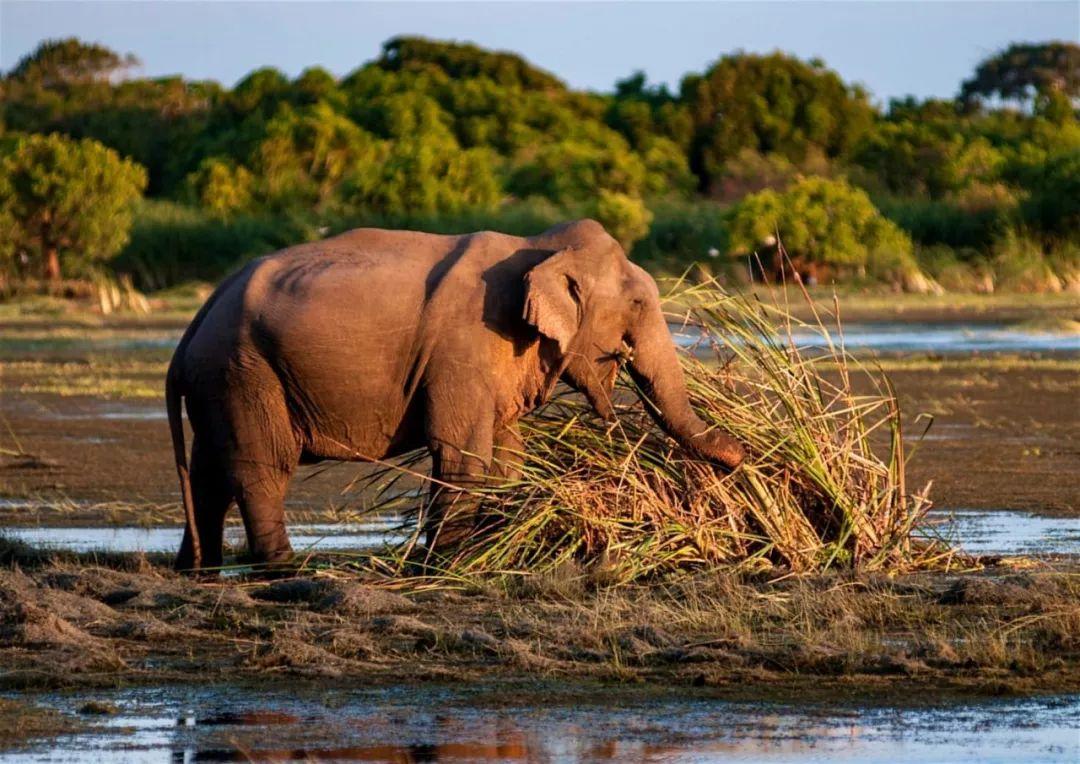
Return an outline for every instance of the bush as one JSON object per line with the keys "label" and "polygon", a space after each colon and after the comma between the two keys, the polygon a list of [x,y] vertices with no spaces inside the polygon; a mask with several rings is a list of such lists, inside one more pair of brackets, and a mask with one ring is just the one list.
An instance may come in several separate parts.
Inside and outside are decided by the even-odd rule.
{"label": "bush", "polygon": [[175,203],[146,201],[137,209],[129,243],[112,263],[116,271],[130,274],[139,289],[159,289],[190,280],[217,280],[248,259],[316,237],[313,223],[295,216],[283,215],[268,216],[242,215],[226,220],[198,209]]}
{"label": "bush", "polygon": [[1039,245],[1030,239],[1015,235],[1011,235],[999,241],[994,247],[992,254],[992,263],[997,279],[998,286],[1003,289],[1026,293],[1058,292],[1063,289],[1063,282],[1054,271]]}
{"label": "bush", "polygon": [[1059,237],[1075,237],[1080,234],[1080,150],[1051,156],[1046,161],[1022,171],[1023,180],[1032,193],[1021,207],[1026,222],[1037,229]]}
{"label": "bush", "polygon": [[653,215],[641,199],[624,194],[600,190],[595,206],[594,216],[623,247],[627,252],[631,251],[633,244],[644,237],[648,233]]}
{"label": "bush", "polygon": [[253,201],[254,176],[244,166],[239,166],[227,159],[209,158],[202,162],[197,170],[190,174],[186,180],[188,195],[201,207],[213,216],[225,218],[251,208]]}
{"label": "bush", "polygon": [[917,248],[916,256],[919,267],[930,277],[944,289],[950,291],[988,293],[994,291],[995,283],[991,266],[978,252],[967,250],[958,251],[944,245],[935,245],[928,247]]}
{"label": "bush", "polygon": [[900,267],[912,266],[912,244],[907,235],[880,214],[865,192],[843,181],[811,177],[799,181],[782,193],[767,190],[749,196],[731,211],[731,248],[737,252],[753,252],[778,233],[789,254],[817,263],[859,269],[879,269],[880,273]]}
{"label": "bush", "polygon": [[[646,236],[635,244],[631,254],[634,260],[648,265],[651,269],[679,273],[691,264],[697,262],[709,261],[719,253],[727,253],[729,246],[729,238],[725,207],[711,201],[687,201],[667,199],[650,201],[650,208],[655,216]],[[726,259],[710,263],[714,265],[731,266],[730,261]]]}
{"label": "bush", "polygon": [[914,242],[923,245],[943,245],[959,250],[969,251],[973,250],[988,251],[996,241],[1009,232],[1015,224],[1015,217],[1012,208],[999,206],[988,206],[981,209],[966,207],[954,200],[931,200],[924,198],[910,198],[884,197],[877,200],[881,213],[906,232]]}

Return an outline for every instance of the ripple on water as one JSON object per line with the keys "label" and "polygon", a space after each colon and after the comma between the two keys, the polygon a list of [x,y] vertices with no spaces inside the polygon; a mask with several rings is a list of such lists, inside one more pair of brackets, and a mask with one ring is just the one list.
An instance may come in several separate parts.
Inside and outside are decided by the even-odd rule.
{"label": "ripple on water", "polygon": [[17,755],[13,760],[51,762],[91,756],[101,764],[129,760],[134,751],[149,759],[204,760],[567,761],[742,762],[752,761],[1031,762],[1075,762],[1079,753],[1080,696],[986,701],[912,708],[877,706],[775,704],[726,702],[686,689],[675,695],[639,692],[631,688],[575,690],[566,684],[514,692],[487,687],[450,688],[427,685],[366,689],[306,688],[302,686],[281,690],[221,686],[147,688],[26,697],[70,713],[89,699],[111,703],[121,710],[85,731]]}
{"label": "ripple on water", "polygon": [[[175,526],[51,527],[12,527],[0,528],[0,537],[21,541],[37,548],[82,552],[147,553],[174,552],[179,548],[184,528]],[[359,551],[380,547],[384,544],[401,542],[407,537],[398,528],[400,521],[393,516],[360,523],[321,524],[298,524],[290,526],[290,541],[297,552],[317,550],[324,551]],[[227,525],[225,536],[226,545],[239,548],[244,545],[244,531],[241,525]]]}
{"label": "ripple on water", "polygon": [[[947,353],[997,352],[1080,352],[1080,334],[1067,332],[1025,331],[1003,324],[929,323],[917,322],[865,322],[843,324],[843,344],[847,350],[874,350],[882,352],[924,352]],[[792,339],[797,346],[804,348],[824,347],[828,344],[823,334],[808,328],[800,328],[792,332]],[[700,340],[700,334],[693,327],[673,328],[676,341],[683,346],[691,346]],[[838,333],[831,338],[838,345],[840,339]]]}
{"label": "ripple on water", "polygon": [[1041,515],[1025,511],[959,509],[930,512],[927,531],[957,543],[963,550],[973,554],[1030,555],[1035,554],[1061,554],[1080,555],[1080,518]]}

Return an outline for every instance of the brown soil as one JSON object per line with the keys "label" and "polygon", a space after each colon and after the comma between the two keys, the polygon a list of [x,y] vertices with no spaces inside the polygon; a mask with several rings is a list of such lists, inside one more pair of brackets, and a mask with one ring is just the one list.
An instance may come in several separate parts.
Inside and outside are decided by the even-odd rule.
{"label": "brown soil", "polygon": [[[16,434],[22,454],[0,454],[0,495],[43,500],[40,509],[0,509],[0,524],[39,524],[95,525],[116,522],[128,524],[182,522],[167,420],[144,417],[163,411],[164,400],[128,400],[112,402],[93,397],[28,394],[3,391],[5,404],[0,426],[0,447],[15,451],[4,429],[4,422]],[[290,490],[289,507],[293,519],[313,517],[329,518],[340,517],[361,503],[357,495],[342,495],[342,491],[356,476],[372,469],[364,465],[330,463],[299,469]],[[107,411],[118,412],[131,418],[108,418],[101,415]]]}
{"label": "brown soil", "polygon": [[[937,507],[951,508],[1020,509],[1080,517],[1080,492],[1077,477],[1080,473],[1080,380],[1075,371],[1035,369],[1013,369],[1006,371],[892,371],[890,375],[907,414],[909,445],[915,447],[909,466],[909,486],[915,488],[933,480],[931,495]],[[916,436],[923,431],[926,422],[916,423],[915,418],[924,411],[935,418],[926,439],[919,443]]]}

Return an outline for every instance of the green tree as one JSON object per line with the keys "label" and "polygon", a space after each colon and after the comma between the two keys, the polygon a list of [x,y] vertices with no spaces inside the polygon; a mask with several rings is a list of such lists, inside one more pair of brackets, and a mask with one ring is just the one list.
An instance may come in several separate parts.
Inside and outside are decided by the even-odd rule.
{"label": "green tree", "polygon": [[265,126],[263,137],[253,150],[248,163],[258,183],[258,192],[263,200],[280,207],[320,205],[328,203],[339,190],[342,183],[358,163],[376,164],[386,154],[382,143],[324,102],[297,109],[284,103]]}
{"label": "green tree", "polygon": [[461,149],[452,139],[429,134],[399,140],[392,143],[385,161],[358,164],[346,184],[345,198],[354,206],[396,216],[461,212],[472,209],[492,209],[501,197],[499,184],[493,169],[496,159],[488,149]]}
{"label": "green tree", "polygon": [[702,75],[687,76],[682,82],[681,99],[692,121],[693,133],[689,149],[690,166],[700,179],[702,190],[710,191],[722,175],[725,163],[744,149],[749,148],[762,154],[776,153],[795,162],[803,160],[809,150],[814,147],[830,158],[846,155],[873,121],[874,113],[862,89],[846,85],[838,75],[817,62],[806,63],[779,53],[763,56],[740,53],[722,58]]}
{"label": "green tree", "polygon": [[428,68],[439,69],[451,78],[458,79],[484,77],[506,87],[546,90],[564,90],[565,86],[557,77],[530,64],[520,56],[512,53],[489,51],[474,45],[434,41],[419,37],[395,37],[384,44],[382,56],[377,62],[378,66],[390,71],[422,70]]}
{"label": "green tree", "polygon": [[248,114],[258,111],[265,115],[273,114],[281,102],[289,99],[291,92],[291,84],[283,73],[273,67],[263,67],[252,72],[242,79],[231,92],[229,98],[229,106],[234,111],[243,114]]}
{"label": "green tree", "polygon": [[123,56],[101,45],[83,42],[75,38],[46,40],[41,42],[35,50],[22,58],[10,72],[9,78],[34,81],[46,87],[82,82],[106,80],[139,64],[139,60],[130,54]]}
{"label": "green tree", "polygon": [[1014,101],[1022,104],[1051,98],[1056,93],[1073,100],[1080,98],[1080,46],[1074,42],[1050,42],[1038,44],[1022,43],[1015,44],[981,62],[972,77],[961,85],[960,100],[970,103],[995,96],[1005,101]]}
{"label": "green tree", "polygon": [[882,216],[865,192],[843,181],[811,177],[799,181],[783,192],[767,190],[749,196],[733,209],[730,228],[730,245],[735,252],[754,252],[778,233],[788,252],[812,262],[842,266],[872,266],[876,263],[902,264],[911,261],[912,242],[897,226]]}
{"label": "green tree", "polygon": [[622,246],[626,252],[630,252],[634,244],[648,235],[653,215],[640,198],[601,189],[598,194],[593,215]]}
{"label": "green tree", "polygon": [[1037,229],[1062,238],[1076,237],[1080,229],[1080,150],[1053,155],[1042,163],[1026,169],[1023,174],[1024,183],[1029,190],[1029,197],[1021,206],[1026,221]]}
{"label": "green tree", "polygon": [[309,67],[292,83],[293,99],[299,105],[313,104],[322,101],[333,104],[337,110],[344,106],[344,94],[339,90],[336,79],[330,72],[321,67]]}
{"label": "green tree", "polygon": [[8,234],[10,247],[36,265],[42,275],[52,281],[61,278],[61,263],[82,264],[113,257],[128,240],[133,206],[146,186],[147,176],[143,168],[93,140],[74,141],[55,134],[22,136],[0,159],[0,207],[14,224]]}
{"label": "green tree", "polygon": [[251,207],[253,203],[254,177],[250,171],[228,159],[213,157],[203,161],[197,170],[190,174],[187,179],[188,191],[197,204],[215,217],[226,218]]}
{"label": "green tree", "polygon": [[890,191],[908,194],[928,194],[935,199],[959,190],[975,181],[988,181],[996,178],[1004,162],[1003,156],[984,137],[967,138],[959,131],[956,124],[910,121],[895,122],[887,121],[880,123],[866,135],[854,152],[852,161],[876,175]]}
{"label": "green tree", "polygon": [[44,133],[59,132],[74,138],[92,138],[145,166],[150,174],[149,190],[152,194],[170,190],[198,161],[178,172],[172,172],[178,157],[186,153],[182,148],[206,131],[206,116],[224,91],[214,83],[189,82],[177,77],[152,79],[132,78],[128,69],[139,62],[131,54],[123,55],[103,47],[72,40],[45,42],[0,81],[0,120],[12,131]]}
{"label": "green tree", "polygon": [[538,149],[515,169],[507,187],[522,198],[538,194],[558,203],[582,202],[590,199],[602,189],[638,197],[645,188],[647,175],[645,164],[638,155],[630,151],[620,136],[612,133],[610,142],[606,145],[570,139],[553,142]]}

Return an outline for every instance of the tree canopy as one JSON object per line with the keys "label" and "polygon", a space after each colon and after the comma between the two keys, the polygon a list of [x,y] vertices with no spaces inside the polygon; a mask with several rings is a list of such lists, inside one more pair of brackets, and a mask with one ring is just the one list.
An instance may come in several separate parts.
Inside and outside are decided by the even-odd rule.
{"label": "tree canopy", "polygon": [[32,52],[21,59],[8,75],[13,79],[32,80],[49,87],[66,84],[108,79],[139,64],[138,58],[130,54],[121,55],[101,45],[82,42],[76,38],[45,40]]}
{"label": "tree canopy", "polygon": [[[788,241],[834,263],[870,258],[866,235],[885,237],[904,250],[882,220],[892,220],[918,245],[944,245],[988,253],[1003,235],[1031,237],[1046,249],[1077,238],[1075,205],[1080,131],[1076,110],[1079,46],[1063,42],[1015,45],[981,63],[955,99],[896,99],[880,112],[859,86],[848,83],[818,60],[804,61],[779,52],[726,54],[702,72],[687,74],[675,91],[633,72],[604,93],[578,91],[516,54],[414,37],[390,39],[376,58],[341,76],[314,66],[293,77],[269,66],[254,70],[230,88],[211,82],[133,76],[137,58],[73,39],[43,42],[0,81],[0,140],[29,156],[30,141],[50,141],[54,165],[78,147],[104,166],[123,157],[125,170],[105,173],[125,178],[136,164],[145,169],[147,196],[185,209],[147,217],[190,226],[194,209],[214,231],[239,230],[260,220],[308,221],[313,231],[341,221],[410,224],[419,219],[440,230],[466,230],[480,223],[517,230],[567,216],[594,215],[606,221],[620,240],[650,253],[676,250],[693,240],[695,257],[730,240],[746,247],[763,223],[751,219],[751,211],[779,223],[778,214],[801,217]],[[824,208],[862,220],[869,206],[874,210],[872,232],[857,224],[818,230]],[[96,241],[87,253],[115,252],[115,245]],[[0,225],[11,230],[9,204]],[[14,264],[9,236],[5,263]],[[59,247],[74,264],[75,249]],[[734,203],[734,218],[719,212]],[[74,190],[83,180],[68,174]],[[74,198],[57,185],[59,198]]]}
{"label": "tree canopy", "polygon": [[146,174],[143,168],[93,140],[74,141],[55,134],[20,137],[0,150],[0,216],[9,223],[0,234],[0,250],[14,260],[14,271],[36,272],[51,280],[60,279],[62,264],[83,265],[115,255],[127,243],[133,206],[146,185]]}
{"label": "tree canopy", "polygon": [[1039,96],[1046,97],[1054,93],[1061,94],[1070,99],[1080,98],[1080,46],[1074,42],[1051,42],[1039,44],[1017,43],[981,62],[972,77],[961,84],[960,97],[966,101],[996,97],[1006,101],[1027,102]]}
{"label": "tree canopy", "polygon": [[723,57],[702,75],[690,75],[682,81],[681,101],[688,112],[693,129],[689,147],[690,164],[707,191],[721,175],[724,163],[748,147],[762,154],[774,153],[792,160],[802,160],[813,147],[832,157],[844,156],[872,123],[874,114],[866,95],[860,88],[846,85],[838,75],[817,62],[806,63],[777,52],[767,56],[740,54]]}

